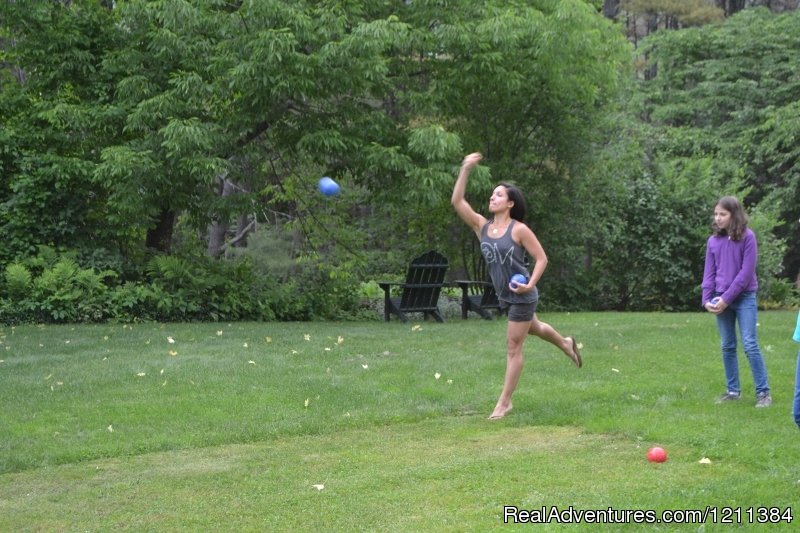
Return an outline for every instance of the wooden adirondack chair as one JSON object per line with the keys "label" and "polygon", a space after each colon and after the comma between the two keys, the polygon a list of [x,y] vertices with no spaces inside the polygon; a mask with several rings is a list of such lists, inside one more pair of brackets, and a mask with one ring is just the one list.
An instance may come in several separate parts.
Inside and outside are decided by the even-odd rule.
{"label": "wooden adirondack chair", "polygon": [[[405,313],[422,312],[425,318],[432,316],[437,322],[444,322],[444,318],[438,307],[438,301],[441,290],[445,282],[445,275],[448,268],[448,260],[436,251],[429,251],[412,260],[409,266],[405,283],[379,282],[379,286],[385,291],[385,306],[384,315],[385,321],[390,321],[390,314],[395,314],[404,322],[409,321]],[[400,287],[402,291],[400,297],[391,297],[391,291],[393,287]]]}
{"label": "wooden adirondack chair", "polygon": [[[470,240],[470,246],[464,250],[467,273],[473,279],[467,280],[455,280],[455,283],[462,289],[462,318],[467,319],[470,312],[475,312],[484,319],[491,320],[494,315],[500,316],[505,313],[500,306],[496,291],[488,275],[488,271],[484,260],[476,246],[474,240]],[[525,253],[525,265],[527,270],[530,263],[529,257]]]}
{"label": "wooden adirondack chair", "polygon": [[455,283],[462,289],[462,318],[467,319],[470,311],[474,312],[486,320],[491,320],[493,317],[492,311],[497,315],[501,314],[500,304],[495,290],[488,276],[485,264],[481,258],[480,262],[476,263],[475,268],[475,280],[456,280]]}

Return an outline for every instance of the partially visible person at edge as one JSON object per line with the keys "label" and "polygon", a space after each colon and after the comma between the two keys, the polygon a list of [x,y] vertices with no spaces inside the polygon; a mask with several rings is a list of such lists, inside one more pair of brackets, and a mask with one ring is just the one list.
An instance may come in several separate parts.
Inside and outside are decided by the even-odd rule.
{"label": "partially visible person at edge", "polygon": [[[475,233],[481,243],[481,250],[502,309],[506,310],[508,315],[507,336],[507,360],[504,382],[501,394],[489,419],[494,420],[502,418],[512,410],[512,396],[516,388],[523,369],[523,346],[528,334],[535,335],[551,343],[560,349],[580,368],[582,360],[574,337],[564,337],[550,325],[539,320],[536,315],[538,296],[537,284],[545,270],[548,261],[544,250],[532,230],[525,224],[526,204],[523,195],[516,187],[503,183],[495,188],[489,200],[488,208],[491,218],[487,219],[475,211],[465,199],[465,193],[470,172],[483,157],[479,152],[465,156],[453,190],[451,202],[459,216]],[[511,283],[509,278],[517,273],[525,275],[528,279],[527,285]],[[528,273],[524,263],[525,251],[535,260],[533,271]]]}
{"label": "partially visible person at edge", "polygon": [[741,394],[738,363],[736,325],[738,321],[743,348],[752,372],[756,395],[756,407],[769,407],[772,402],[766,368],[757,335],[757,306],[756,293],[758,286],[756,271],[758,246],[755,234],[748,226],[748,218],[740,202],[735,197],[726,196],[719,199],[714,208],[713,214],[712,235],[708,238],[702,287],[702,306],[715,315],[721,342],[722,359],[726,378],[726,391],[717,399],[717,403],[739,400]]}
{"label": "partially visible person at edge", "polygon": [[[798,351],[796,373],[793,409],[794,420],[800,429],[800,351]],[[794,332],[793,339],[796,342],[800,343],[800,311],[797,318],[796,327]]]}

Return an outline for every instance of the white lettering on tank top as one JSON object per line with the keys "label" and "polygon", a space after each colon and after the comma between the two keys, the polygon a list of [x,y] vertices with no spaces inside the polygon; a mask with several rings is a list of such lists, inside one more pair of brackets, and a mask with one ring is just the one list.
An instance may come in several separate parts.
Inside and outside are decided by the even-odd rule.
{"label": "white lettering on tank top", "polygon": [[481,245],[481,251],[487,263],[493,263],[500,262],[501,265],[505,265],[506,261],[510,261],[513,265],[513,256],[514,248],[510,247],[505,254],[501,254],[497,246],[497,243],[482,242]]}

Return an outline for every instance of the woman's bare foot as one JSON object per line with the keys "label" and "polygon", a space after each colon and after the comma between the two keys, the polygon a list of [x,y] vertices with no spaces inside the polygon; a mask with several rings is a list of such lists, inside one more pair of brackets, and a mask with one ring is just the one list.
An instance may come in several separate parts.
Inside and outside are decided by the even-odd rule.
{"label": "woman's bare foot", "polygon": [[498,404],[495,408],[492,414],[487,418],[490,420],[497,420],[502,418],[512,410],[513,406],[510,402],[507,406],[503,406]]}
{"label": "woman's bare foot", "polygon": [[565,353],[573,362],[578,368],[582,368],[582,359],[578,347],[577,343],[574,337],[567,337],[570,346],[570,350]]}

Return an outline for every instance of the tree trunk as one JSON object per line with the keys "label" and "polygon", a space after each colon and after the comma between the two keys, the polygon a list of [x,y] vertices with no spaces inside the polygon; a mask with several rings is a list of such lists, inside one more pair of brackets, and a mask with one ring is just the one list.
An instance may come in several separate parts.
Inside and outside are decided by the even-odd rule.
{"label": "tree trunk", "polygon": [[724,10],[726,18],[740,11],[745,8],[746,0],[717,0],[717,6]]}
{"label": "tree trunk", "polygon": [[171,248],[171,243],[176,217],[176,212],[169,210],[163,208],[157,219],[155,227],[149,229],[146,238],[146,248],[160,252],[168,253]]}
{"label": "tree trunk", "polygon": [[[229,221],[225,218],[217,218],[209,225],[208,234],[208,238],[207,255],[211,257],[217,257],[223,252],[224,248],[225,237],[229,228]],[[222,186],[219,192],[221,197],[226,197],[235,193],[236,189],[235,185],[229,180],[225,178],[221,178]]]}
{"label": "tree trunk", "polygon": [[620,7],[619,6],[620,0],[604,0],[603,9],[603,13],[605,17],[616,21],[620,11]]}
{"label": "tree trunk", "polygon": [[237,233],[241,235],[244,232],[246,232],[235,244],[236,247],[243,248],[247,248],[247,233],[249,233],[246,228],[250,227],[250,220],[249,215],[245,214],[239,217],[237,224]]}

